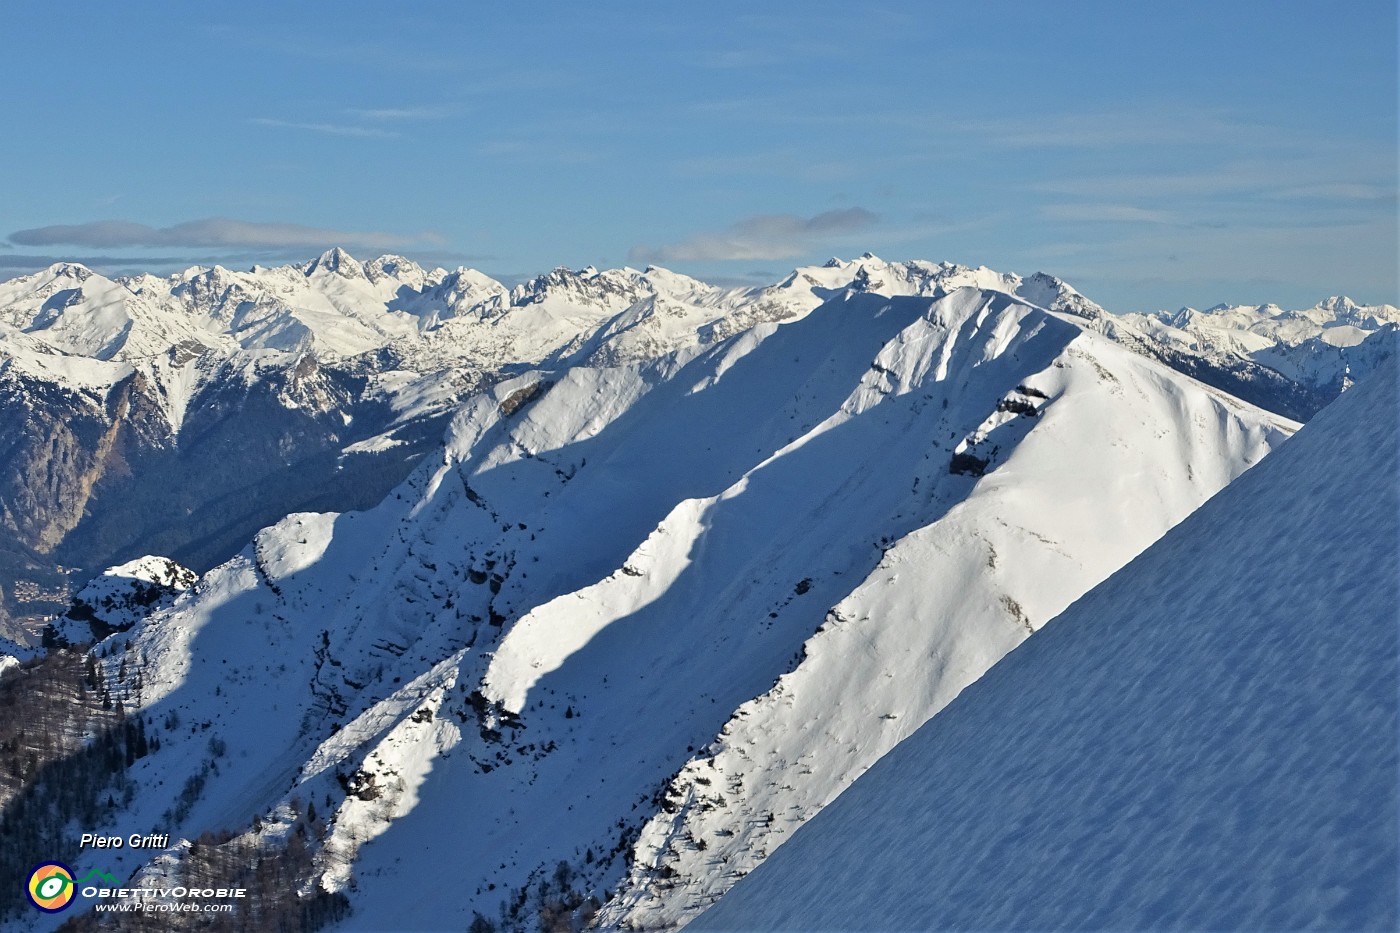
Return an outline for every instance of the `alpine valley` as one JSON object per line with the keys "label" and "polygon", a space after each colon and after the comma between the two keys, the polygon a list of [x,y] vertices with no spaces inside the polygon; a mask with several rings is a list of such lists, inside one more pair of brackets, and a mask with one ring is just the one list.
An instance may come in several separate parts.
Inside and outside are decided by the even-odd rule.
{"label": "alpine valley", "polygon": [[[359,262],[337,249],[303,265],[112,279],[66,264],[0,284],[0,568],[8,636],[0,662],[0,822],[7,865],[55,859],[153,890],[206,882],[256,889],[228,929],[461,930],[675,929],[696,918],[847,787],[1021,643],[1162,536],[1392,355],[1400,310],[1331,298],[1299,312],[1268,306],[1114,315],[1055,277],[867,256],[800,269],[767,288],[718,288],[661,268],[552,272],[511,288],[469,269],[427,271],[399,256]],[[30,929],[205,928],[193,915],[40,914],[0,897],[3,922]],[[171,835],[166,850],[80,850],[79,833]]]}

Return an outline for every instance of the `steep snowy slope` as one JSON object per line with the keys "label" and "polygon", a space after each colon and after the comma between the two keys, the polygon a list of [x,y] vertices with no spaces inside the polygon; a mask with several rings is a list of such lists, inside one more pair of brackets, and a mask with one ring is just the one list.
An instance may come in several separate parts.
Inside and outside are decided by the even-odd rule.
{"label": "steep snowy slope", "polygon": [[[359,853],[356,929],[408,922],[385,898],[410,850],[488,867],[478,907],[492,914],[491,884],[514,892],[540,882],[563,859],[596,890],[615,872],[604,852],[632,848],[634,867],[602,921],[646,924],[684,919],[759,859],[859,772],[1026,634],[1262,453],[1271,429],[1200,389],[1161,385],[1173,377],[1078,332],[1075,328],[996,294],[964,289],[937,303],[850,297],[772,333],[748,335],[696,381],[679,373],[629,408],[621,441],[591,427],[596,375],[575,372],[544,395],[506,438],[495,425],[456,455],[477,462],[472,492],[503,515],[526,476],[579,471],[564,498],[529,525],[542,571],[567,566],[575,580],[507,578],[489,611],[513,620],[480,678],[491,730],[561,750],[537,763],[514,762],[482,776],[483,792],[465,791],[469,778],[436,768],[414,792],[419,806]],[[414,743],[400,735],[381,743],[381,758],[390,768]],[[611,495],[578,483],[600,455]],[[908,689],[908,673],[932,666],[941,672],[926,688]],[[632,807],[657,812],[631,843]],[[468,811],[450,803],[461,794],[493,799]],[[1143,500],[1132,510],[1102,507],[1119,494]],[[929,627],[911,611],[917,605],[945,621]],[[1148,462],[1190,464],[1175,477]],[[1058,579],[1041,594],[1029,582],[1032,576]],[[676,778],[662,786],[667,769],[690,757]],[[413,921],[433,929],[442,921],[426,912]],[[808,773],[779,776],[785,761]]]}
{"label": "steep snowy slope", "polygon": [[[602,917],[611,922],[662,928],[693,916],[762,859],[870,764],[913,731],[1020,640],[1168,528],[1265,451],[1256,425],[1239,407],[1087,333],[1072,338],[1044,370],[1023,369],[973,432],[921,429],[939,470],[985,476],[968,494],[952,486],[952,504],[925,485],[933,478],[872,437],[876,458],[852,469],[886,485],[892,520],[874,543],[880,558],[860,584],[831,605],[819,630],[804,643],[802,664],[765,694],[739,708],[713,744],[689,763],[666,790],[669,804],[643,830],[632,872]],[[970,371],[945,357],[944,336],[934,328],[908,328],[875,361],[896,394],[913,393],[942,371],[947,395],[976,394],[975,375],[991,376],[986,361]],[[858,516],[879,499],[862,491],[843,504]],[[962,291],[943,301],[944,308],[975,293]],[[920,438],[920,418],[900,427]],[[977,358],[958,333],[953,345]]]}
{"label": "steep snowy slope", "polygon": [[[208,830],[255,830],[269,844],[288,838],[314,802],[319,885],[348,892],[354,910],[346,929],[462,929],[477,912],[521,929],[597,898],[609,923],[677,923],[691,917],[1007,651],[1266,453],[1294,428],[1005,293],[961,287],[938,298],[852,293],[707,345],[698,340],[653,359],[526,371],[468,400],[455,416],[444,449],[370,512],[290,515],[164,610],[102,644],[106,686],[160,730],[160,748],[128,771],[137,790],[104,831],[127,833],[159,825],[189,840]],[[455,879],[430,900],[406,902],[400,895],[425,869]],[[137,853],[104,855],[112,872],[137,870]],[[145,879],[179,870],[169,857],[139,869]]]}
{"label": "steep snowy slope", "polygon": [[799,269],[771,287],[725,290],[661,268],[556,270],[511,288],[473,270],[426,270],[398,255],[360,262],[341,250],[331,250],[311,262],[243,271],[195,267],[170,276],[107,277],[67,262],[0,284],[0,428],[8,470],[0,474],[0,578],[13,581],[0,599],[0,631],[34,626],[65,608],[70,593],[100,568],[161,552],[202,572],[236,551],[253,532],[294,510],[363,508],[379,500],[436,444],[448,415],[468,394],[532,366],[618,365],[706,347],[760,323],[795,320],[844,290],[892,296],[941,297],[964,285],[997,291],[1077,319],[1115,342],[1261,407],[1296,419],[1306,418],[1372,365],[1374,354],[1361,339],[1394,318],[1393,308],[1360,308],[1335,298],[1308,312],[1221,311],[1198,315],[1116,317],[1050,275],[1026,277],[946,263],[884,261],[870,254]]}
{"label": "steep snowy slope", "polygon": [[1400,921],[1397,800],[1400,577],[1400,393],[1394,354],[1383,368],[1308,424],[1295,438],[1038,633],[882,761],[690,928],[695,930],[1238,929],[1394,930]]}

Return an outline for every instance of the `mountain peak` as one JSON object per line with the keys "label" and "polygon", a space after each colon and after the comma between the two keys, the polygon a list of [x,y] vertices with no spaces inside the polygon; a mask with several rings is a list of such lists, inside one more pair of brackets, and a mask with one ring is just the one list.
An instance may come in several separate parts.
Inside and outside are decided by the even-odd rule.
{"label": "mountain peak", "polygon": [[402,269],[421,270],[421,266],[406,257],[395,254],[384,254],[369,262],[391,274]]}
{"label": "mountain peak", "polygon": [[371,282],[377,282],[384,279],[390,279],[406,283],[419,288],[429,279],[429,274],[417,263],[405,257],[394,254],[386,254],[363,263],[361,267]]}
{"label": "mountain peak", "polygon": [[320,270],[349,277],[362,277],[365,273],[360,263],[353,258],[348,252],[338,246],[326,251],[306,266],[304,272],[308,277]]}
{"label": "mountain peak", "polygon": [[81,263],[71,262],[58,262],[49,266],[46,271],[55,277],[69,277],[84,281],[95,274],[91,269]]}

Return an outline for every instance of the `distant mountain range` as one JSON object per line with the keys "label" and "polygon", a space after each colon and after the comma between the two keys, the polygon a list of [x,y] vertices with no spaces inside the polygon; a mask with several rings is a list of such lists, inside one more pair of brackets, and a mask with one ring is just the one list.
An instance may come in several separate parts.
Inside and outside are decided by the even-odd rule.
{"label": "distant mountain range", "polygon": [[872,256],[797,270],[772,287],[721,289],[663,269],[554,271],[511,289],[470,269],[428,271],[395,255],[362,262],[333,249],[309,263],[243,271],[196,268],[171,276],[109,279],[77,264],[62,264],[0,284],[0,426],[5,437],[0,502],[0,624],[17,638],[66,605],[73,588],[103,568],[151,553],[168,555],[201,572],[233,554],[257,529],[294,510],[364,508],[378,502],[438,441],[451,412],[471,393],[533,366],[614,365],[714,343],[759,323],[794,320],[841,291],[937,297],[963,285],[993,290],[1080,320],[1082,325],[1206,383],[1297,421],[1310,415],[1375,364],[1368,335],[1395,327],[1400,315],[1393,306],[1360,307],[1342,297],[1296,313],[1265,306],[1116,317],[1046,274],[1024,278],[944,263],[886,262]]}
{"label": "distant mountain range", "polygon": [[[69,264],[0,285],[0,413],[9,450],[0,498],[13,624],[47,622],[48,646],[98,644],[81,664],[59,650],[6,677],[32,677],[67,662],[96,723],[146,730],[129,747],[104,818],[112,834],[159,831],[203,844],[162,854],[61,852],[81,873],[98,866],[147,883],[187,876],[220,852],[230,865],[286,854],[279,886],[350,929],[528,929],[589,921],[613,928],[668,928],[692,919],[998,660],[1285,440],[1304,418],[1385,360],[1400,311],[1330,300],[1305,313],[1265,308],[1115,317],[1056,278],[870,257],[797,270],[769,288],[720,289],[662,269],[556,271],[511,289],[469,270],[429,272],[394,256],[362,263],[334,250],[307,265],[110,280]],[[453,879],[427,899],[402,898],[425,874]],[[76,720],[54,731],[79,736],[96,728]]]}

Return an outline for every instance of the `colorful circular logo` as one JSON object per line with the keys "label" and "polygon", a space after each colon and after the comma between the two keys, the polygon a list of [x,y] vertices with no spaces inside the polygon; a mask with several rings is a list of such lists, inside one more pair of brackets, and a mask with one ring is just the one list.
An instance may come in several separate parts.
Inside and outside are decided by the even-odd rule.
{"label": "colorful circular logo", "polygon": [[27,885],[27,894],[34,907],[45,912],[57,912],[66,908],[75,896],[75,886],[73,872],[68,866],[57,862],[46,862],[35,867],[29,877]]}

